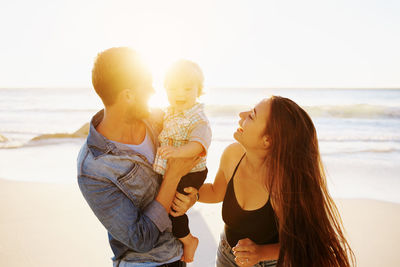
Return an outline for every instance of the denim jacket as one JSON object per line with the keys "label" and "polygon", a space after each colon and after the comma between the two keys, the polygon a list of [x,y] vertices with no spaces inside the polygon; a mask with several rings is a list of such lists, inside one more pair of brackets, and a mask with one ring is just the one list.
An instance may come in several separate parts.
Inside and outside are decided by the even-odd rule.
{"label": "denim jacket", "polygon": [[[171,233],[171,222],[166,211],[160,203],[155,200],[162,180],[161,176],[155,173],[145,157],[131,150],[120,150],[109,140],[96,131],[95,127],[101,122],[105,112],[100,111],[92,119],[86,143],[82,146],[78,158],[78,184],[83,195],[92,210],[108,232],[110,246],[114,254],[113,260],[123,259],[124,261],[141,262],[165,262],[182,254],[182,247],[180,243]],[[144,121],[155,145],[157,145],[157,134],[152,126],[148,121]]]}

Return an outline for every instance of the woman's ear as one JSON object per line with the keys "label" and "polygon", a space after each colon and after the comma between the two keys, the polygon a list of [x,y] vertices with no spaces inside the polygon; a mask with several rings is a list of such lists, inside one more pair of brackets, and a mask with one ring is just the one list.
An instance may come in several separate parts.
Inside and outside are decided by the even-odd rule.
{"label": "woman's ear", "polygon": [[269,136],[265,135],[263,137],[263,144],[264,148],[269,148],[270,144],[270,140]]}

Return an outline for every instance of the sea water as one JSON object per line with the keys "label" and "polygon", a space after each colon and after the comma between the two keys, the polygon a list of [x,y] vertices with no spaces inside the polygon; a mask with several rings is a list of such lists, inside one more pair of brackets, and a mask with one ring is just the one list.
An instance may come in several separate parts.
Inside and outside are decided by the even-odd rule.
{"label": "sea water", "polygon": [[[274,89],[252,88],[207,88],[204,96],[200,99],[204,104],[213,132],[213,137],[210,152],[220,154],[225,146],[234,141],[233,132],[238,128],[239,112],[250,109],[262,99],[274,95],[278,95],[290,98],[300,105],[310,114],[316,127],[322,158],[327,170],[329,186],[333,195],[339,197],[365,197],[400,202],[400,122],[400,90],[390,89]],[[44,134],[59,133],[73,133],[89,120],[103,106],[93,89],[64,88],[44,89],[12,89],[2,88],[0,92],[0,134],[8,140],[0,143],[0,178],[19,180],[52,181],[74,181],[75,164],[76,154],[84,140],[83,138],[72,139],[68,138],[31,141],[34,137]],[[151,101],[152,106],[166,107],[165,95],[159,94],[158,99]],[[62,174],[54,175],[54,168],[60,169]],[[218,164],[214,162],[210,164],[217,168]]]}

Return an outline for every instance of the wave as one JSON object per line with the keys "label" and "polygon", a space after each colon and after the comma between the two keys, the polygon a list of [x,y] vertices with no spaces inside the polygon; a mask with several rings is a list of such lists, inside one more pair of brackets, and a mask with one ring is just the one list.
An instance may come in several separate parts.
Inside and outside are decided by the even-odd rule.
{"label": "wave", "polygon": [[359,137],[352,136],[346,137],[348,136],[339,136],[331,137],[333,136],[326,137],[328,136],[321,136],[323,137],[318,137],[319,142],[375,142],[379,143],[384,142],[400,142],[400,136],[383,136],[379,137],[363,136],[357,136]]}
{"label": "wave", "polygon": [[357,104],[355,105],[347,105],[325,106],[304,106],[305,110],[310,113],[311,116],[320,117],[331,117],[354,118],[400,118],[400,107],[392,107],[375,105],[365,104]]}
{"label": "wave", "polygon": [[[354,105],[343,105],[309,106],[302,106],[312,117],[327,117],[350,118],[400,118],[400,107],[365,104],[356,104]],[[251,106],[241,105],[206,105],[205,108],[206,111],[209,116],[231,116],[236,115],[240,112],[251,109]]]}
{"label": "wave", "polygon": [[369,153],[378,154],[383,154],[400,152],[400,149],[392,148],[373,148],[371,149],[364,149],[344,150],[339,150],[339,149],[335,151],[325,151],[321,152],[321,155],[338,155],[343,154],[347,155],[352,154]]}
{"label": "wave", "polygon": [[86,138],[89,132],[89,123],[86,123],[76,131],[72,133],[65,133],[43,134],[34,137],[28,141],[24,142],[16,140],[10,140],[4,136],[0,135],[0,149],[9,149],[25,147],[30,146],[39,146],[46,145],[59,144],[65,142],[66,140],[70,141],[70,140]]}
{"label": "wave", "polygon": [[82,112],[83,113],[94,113],[100,110],[101,109],[89,108],[78,108],[80,109],[74,108],[25,108],[11,109],[11,110],[8,108],[4,109],[0,109],[0,112],[9,112],[18,113],[35,112],[39,112],[47,113],[45,112],[63,113],[67,113],[71,112],[78,113]]}
{"label": "wave", "polygon": [[[366,104],[356,104],[352,105],[323,105],[301,106],[313,117],[327,117],[350,118],[400,118],[400,106],[389,106]],[[206,103],[205,108],[207,115],[211,117],[236,116],[243,111],[249,110],[253,107],[249,105],[207,105]],[[44,113],[88,113],[93,114],[98,111],[98,109],[92,108],[80,108],[76,109],[60,108],[26,108],[24,109],[13,110],[7,109],[0,109],[1,112],[12,113],[37,113],[35,112]]]}
{"label": "wave", "polygon": [[[351,143],[379,143],[392,142],[399,143],[400,141],[400,137],[384,137],[380,138],[368,137],[361,137],[357,138],[351,137],[352,138],[340,137],[319,137],[318,140],[320,142],[324,142]],[[235,140],[234,139],[230,137],[218,136],[214,136],[212,140],[212,141],[219,142],[232,142]]]}
{"label": "wave", "polygon": [[368,149],[362,150],[364,149],[352,151],[351,153],[386,153],[399,152],[400,150],[400,149],[390,148],[386,148],[378,149],[380,148],[377,148],[373,149]]}
{"label": "wave", "polygon": [[[363,140],[357,139],[322,139],[320,137],[319,142],[322,147],[324,143],[337,142],[337,145],[327,147],[321,152],[325,155],[345,154],[368,153],[391,153],[400,152],[400,145],[399,147],[400,138],[387,140],[377,139],[372,138]],[[30,141],[10,140],[0,142],[0,149],[14,149],[28,147],[38,147],[50,145],[56,145],[68,143],[77,143],[81,144],[87,136],[80,134],[67,134],[59,133],[57,134],[48,134],[40,135],[29,140]],[[218,137],[214,137],[211,143],[230,143],[235,142],[232,138]],[[370,146],[367,148],[360,148],[364,146]],[[360,144],[355,145],[356,143]]]}

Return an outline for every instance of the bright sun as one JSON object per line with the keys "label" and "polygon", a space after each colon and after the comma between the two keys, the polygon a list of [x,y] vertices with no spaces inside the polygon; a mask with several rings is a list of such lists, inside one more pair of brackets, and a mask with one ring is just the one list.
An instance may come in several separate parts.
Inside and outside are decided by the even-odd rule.
{"label": "bright sun", "polygon": [[168,106],[168,102],[163,83],[165,73],[167,69],[171,64],[179,59],[184,58],[185,50],[182,46],[181,37],[178,33],[168,28],[160,28],[159,24],[152,24],[147,25],[142,37],[137,39],[133,48],[139,52],[150,69],[153,76],[153,85],[156,92],[150,99],[149,104],[152,107],[164,107]]}
{"label": "bright sun", "polygon": [[160,107],[162,108],[168,106],[168,102],[167,97],[163,83],[165,73],[167,69],[172,63],[180,58],[174,53],[168,52],[163,49],[165,51],[158,50],[154,50],[150,51],[150,49],[146,49],[145,51],[140,51],[144,60],[151,71],[153,76],[153,85],[155,90],[155,94],[150,98],[149,105],[152,107]]}

